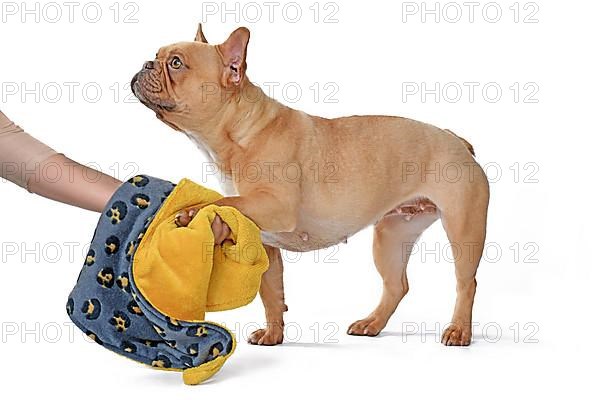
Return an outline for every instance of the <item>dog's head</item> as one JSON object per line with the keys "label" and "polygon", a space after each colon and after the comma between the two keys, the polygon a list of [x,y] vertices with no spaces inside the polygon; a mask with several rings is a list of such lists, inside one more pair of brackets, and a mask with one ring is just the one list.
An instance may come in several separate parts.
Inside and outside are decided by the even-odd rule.
{"label": "dog's head", "polygon": [[242,90],[246,80],[246,51],[250,33],[247,28],[237,28],[224,43],[217,45],[209,45],[199,24],[194,42],[181,42],[160,48],[154,60],[145,62],[142,68],[133,78],[131,82],[132,91],[141,102],[155,112],[158,118],[173,128],[182,131],[188,132],[207,121],[213,119],[228,100],[235,96]]}

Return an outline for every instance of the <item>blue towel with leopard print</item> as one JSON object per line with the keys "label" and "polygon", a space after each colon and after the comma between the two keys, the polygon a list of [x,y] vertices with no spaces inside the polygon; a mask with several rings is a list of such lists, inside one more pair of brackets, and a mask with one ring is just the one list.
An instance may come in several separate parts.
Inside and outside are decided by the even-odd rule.
{"label": "blue towel with leopard print", "polygon": [[196,369],[204,374],[205,378],[192,379],[191,383],[198,383],[218,370],[224,361],[234,350],[235,340],[230,331],[220,325],[205,321],[186,322],[174,319],[156,310],[137,288],[132,273],[132,262],[136,249],[153,218],[176,185],[167,181],[147,176],[139,175],[122,184],[112,197],[102,215],[96,229],[86,258],[75,287],[68,298],[67,312],[74,324],[97,343],[112,351],[156,368],[180,370],[186,371]]}

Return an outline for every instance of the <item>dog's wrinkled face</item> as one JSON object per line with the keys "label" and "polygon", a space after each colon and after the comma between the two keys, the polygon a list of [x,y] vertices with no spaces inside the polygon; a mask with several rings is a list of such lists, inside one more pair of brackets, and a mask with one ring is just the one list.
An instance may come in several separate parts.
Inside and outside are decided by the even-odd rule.
{"label": "dog's wrinkled face", "polygon": [[131,82],[132,91],[141,102],[155,112],[158,118],[174,129],[187,132],[195,130],[199,125],[215,116],[226,101],[235,91],[240,89],[244,81],[246,48],[249,40],[249,31],[245,28],[240,28],[233,32],[225,43],[215,46],[208,45],[199,25],[196,41],[178,43],[163,47],[157,52],[155,60],[145,62],[142,69],[134,76]]}

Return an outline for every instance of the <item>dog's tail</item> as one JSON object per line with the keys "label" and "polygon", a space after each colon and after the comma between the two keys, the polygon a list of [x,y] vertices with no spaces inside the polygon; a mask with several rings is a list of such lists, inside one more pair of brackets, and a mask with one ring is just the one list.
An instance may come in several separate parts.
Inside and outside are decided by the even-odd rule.
{"label": "dog's tail", "polygon": [[448,129],[445,129],[445,131],[451,134],[460,140],[463,144],[473,156],[475,156],[475,152],[473,147],[468,141],[454,133],[454,132]]}

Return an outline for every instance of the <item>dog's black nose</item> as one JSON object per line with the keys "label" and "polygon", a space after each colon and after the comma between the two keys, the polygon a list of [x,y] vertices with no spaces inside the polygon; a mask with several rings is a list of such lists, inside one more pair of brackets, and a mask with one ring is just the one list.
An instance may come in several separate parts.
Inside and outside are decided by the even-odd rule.
{"label": "dog's black nose", "polygon": [[150,69],[148,70],[154,69],[154,61],[146,61],[144,64],[144,69]]}

